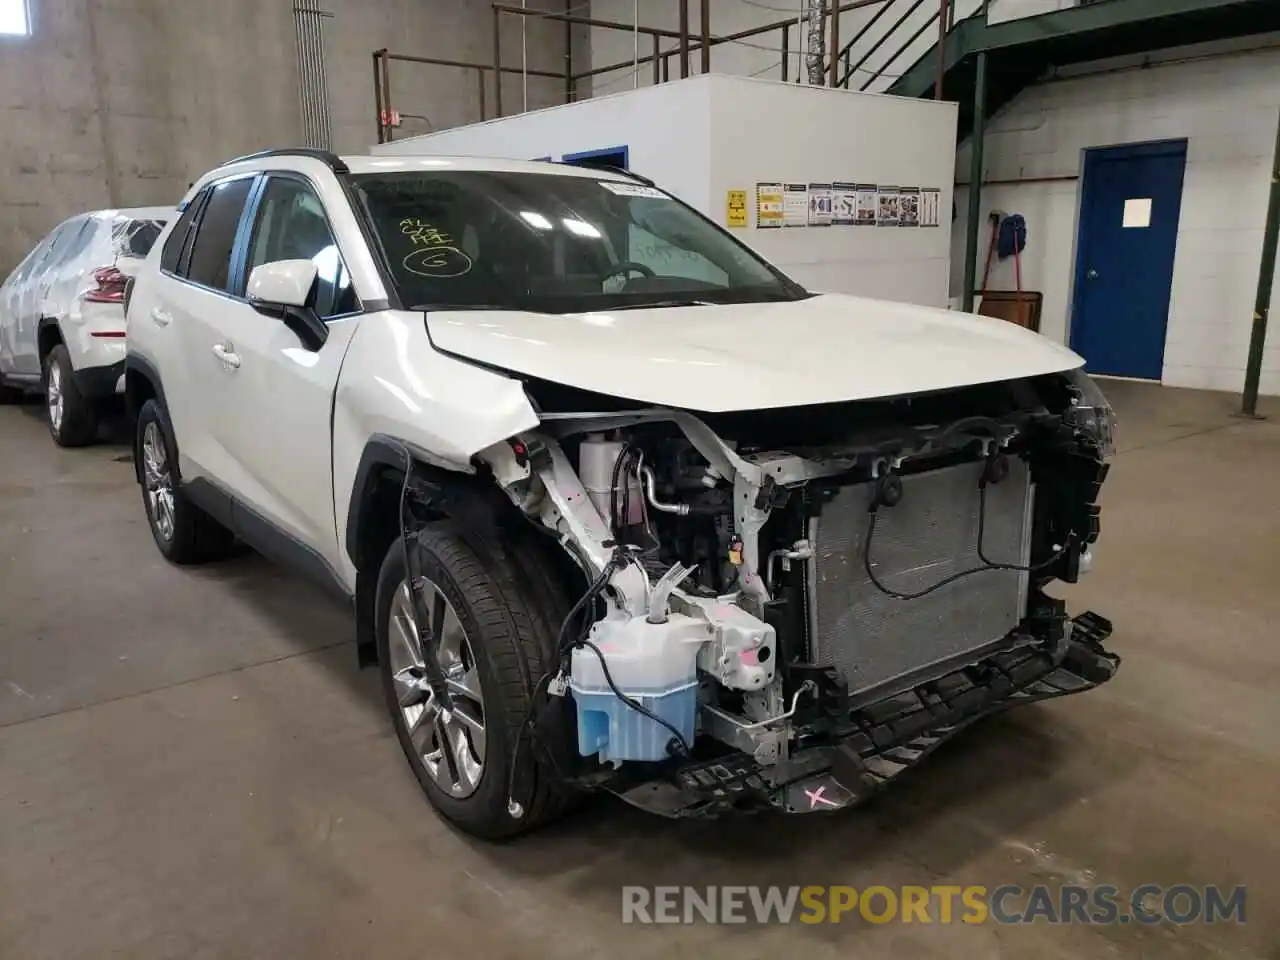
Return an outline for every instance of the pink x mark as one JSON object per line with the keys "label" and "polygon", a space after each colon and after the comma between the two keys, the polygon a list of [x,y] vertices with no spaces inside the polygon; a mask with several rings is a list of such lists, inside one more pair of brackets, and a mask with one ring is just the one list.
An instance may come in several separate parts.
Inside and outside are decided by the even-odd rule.
{"label": "pink x mark", "polygon": [[811,809],[816,809],[819,804],[823,804],[832,807],[838,808],[840,804],[825,797],[825,786],[821,786],[814,790],[806,790],[804,791],[810,802]]}

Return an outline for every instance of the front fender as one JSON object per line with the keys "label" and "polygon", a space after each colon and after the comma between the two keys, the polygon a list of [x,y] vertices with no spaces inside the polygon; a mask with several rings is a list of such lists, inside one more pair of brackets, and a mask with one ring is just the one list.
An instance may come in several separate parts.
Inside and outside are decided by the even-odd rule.
{"label": "front fender", "polygon": [[[400,442],[412,450],[416,459],[443,472],[464,475],[473,471],[472,457],[486,447],[538,425],[539,419],[518,380],[441,354],[430,344],[422,314],[408,311],[384,311],[363,316],[345,358],[336,393],[333,415],[333,465],[336,526],[340,536],[347,533],[355,492],[359,490],[361,465],[372,445],[375,467],[382,457],[384,466],[404,471],[404,458]],[[349,577],[354,577],[357,568],[348,546],[342,559]]]}

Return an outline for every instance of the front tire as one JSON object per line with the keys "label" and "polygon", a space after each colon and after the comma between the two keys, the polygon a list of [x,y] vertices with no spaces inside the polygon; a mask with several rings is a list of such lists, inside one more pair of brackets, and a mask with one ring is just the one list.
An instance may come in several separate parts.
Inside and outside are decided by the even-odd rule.
{"label": "front tire", "polygon": [[[416,550],[424,600],[430,622],[428,637],[435,643],[454,703],[453,715],[446,720],[425,684],[401,539],[394,540],[380,570],[375,610],[378,656],[386,700],[398,738],[413,771],[434,808],[468,834],[491,840],[505,839],[529,831],[562,813],[571,792],[537,761],[528,733],[521,733],[536,686],[548,668],[556,668],[543,653],[555,645],[534,597],[500,550],[482,557],[451,522],[428,523],[411,541],[410,548]],[[517,807],[510,806],[510,772],[517,746],[520,739],[516,788]]]}
{"label": "front tire", "polygon": [[157,400],[149,399],[142,407],[138,414],[135,453],[141,469],[143,499],[149,525],[157,547],[169,562],[181,565],[190,565],[223,558],[231,554],[235,538],[227,529],[189,500],[181,487],[176,448],[168,418]]}
{"label": "front tire", "polygon": [[49,430],[55,443],[63,447],[81,447],[95,442],[98,431],[98,410],[93,400],[83,395],[77,385],[66,345],[58,343],[46,356],[43,369]]}

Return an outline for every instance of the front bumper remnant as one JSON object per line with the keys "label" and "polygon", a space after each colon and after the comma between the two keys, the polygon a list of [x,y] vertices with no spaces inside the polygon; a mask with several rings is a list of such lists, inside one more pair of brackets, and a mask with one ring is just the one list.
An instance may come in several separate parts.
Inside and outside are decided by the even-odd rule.
{"label": "front bumper remnant", "polygon": [[1084,692],[1112,679],[1121,660],[1102,646],[1113,630],[1109,621],[1091,612],[1073,619],[1065,654],[1056,659],[1043,650],[1023,648],[998,654],[900,696],[859,710],[853,715],[854,731],[836,743],[798,747],[788,759],[764,767],[742,752],[706,761],[688,761],[644,783],[622,782],[605,785],[628,803],[665,817],[686,818],[773,807],[794,813],[828,812],[857,804],[917,764],[976,720],[1012,707]]}

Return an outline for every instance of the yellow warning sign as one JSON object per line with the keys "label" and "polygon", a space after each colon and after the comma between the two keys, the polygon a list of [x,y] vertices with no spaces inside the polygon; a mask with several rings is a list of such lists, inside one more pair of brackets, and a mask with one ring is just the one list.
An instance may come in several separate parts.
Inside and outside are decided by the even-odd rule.
{"label": "yellow warning sign", "polygon": [[732,228],[748,227],[747,190],[727,190],[727,225]]}

